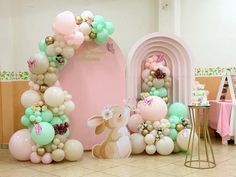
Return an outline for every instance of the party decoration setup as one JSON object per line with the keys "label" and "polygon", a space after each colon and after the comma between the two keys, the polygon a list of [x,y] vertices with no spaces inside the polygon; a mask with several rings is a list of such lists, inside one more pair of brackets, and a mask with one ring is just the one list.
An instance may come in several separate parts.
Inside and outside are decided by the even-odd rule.
{"label": "party decoration setup", "polygon": [[74,109],[75,105],[70,94],[60,86],[60,82],[58,80],[57,74],[66,64],[68,60],[74,56],[76,52],[84,42],[94,42],[98,44],[103,44],[107,41],[109,37],[114,31],[114,25],[110,22],[106,22],[103,16],[94,16],[92,12],[86,10],[79,16],[74,16],[73,12],[67,11],[63,12],[57,15],[53,24],[52,27],[54,34],[41,39],[39,43],[39,52],[29,58],[27,62],[30,73],[30,78],[29,85],[30,89],[24,92],[21,97],[21,103],[25,108],[25,112],[21,119],[21,123],[28,128],[20,130],[13,134],[9,143],[9,149],[12,155],[15,159],[24,161],[29,160],[33,163],[41,163],[48,164],[52,162],[60,162],[65,159],[69,161],[77,161],[83,156],[83,146],[77,139],[69,139],[69,129],[70,125],[69,116]]}
{"label": "party decoration setup", "polygon": [[[190,134],[191,124],[188,118],[187,106],[192,100],[192,104],[201,105],[208,104],[207,95],[203,85],[196,83],[193,93],[191,88],[192,73],[192,65],[190,52],[183,42],[173,36],[159,33],[155,33],[145,36],[137,42],[131,50],[128,58],[127,75],[125,75],[124,61],[112,61],[117,58],[121,59],[122,55],[117,51],[118,47],[109,37],[114,31],[113,23],[105,21],[104,17],[98,15],[94,16],[92,12],[86,10],[79,16],[75,16],[71,11],[66,11],[57,15],[52,26],[54,34],[41,39],[39,43],[39,52],[30,57],[27,62],[30,73],[29,89],[22,94],[21,101],[25,111],[21,118],[21,123],[28,128],[17,131],[12,136],[9,143],[9,150],[14,158],[21,161],[29,160],[33,163],[49,164],[53,162],[70,161],[76,161],[82,158],[84,150],[92,150],[93,157],[101,159],[126,158],[133,154],[139,154],[145,152],[149,155],[159,154],[164,155],[187,151]],[[74,79],[76,73],[77,81],[68,84],[69,81],[62,77],[65,68],[67,76]],[[105,106],[104,110],[99,115],[98,110],[105,101],[112,106]],[[121,98],[125,100],[125,92],[127,90],[126,103],[121,106]],[[81,127],[74,123],[76,119],[80,119],[76,122],[83,123]],[[116,66],[118,72],[110,76]],[[79,61],[70,60],[79,55]],[[76,99],[72,100],[71,90]],[[127,82],[125,91],[125,80],[127,76]],[[74,109],[77,104],[80,109]],[[66,91],[61,87],[66,86]],[[89,54],[89,60],[85,59]],[[87,74],[80,76],[82,72]],[[82,130],[78,134],[78,129]]]}

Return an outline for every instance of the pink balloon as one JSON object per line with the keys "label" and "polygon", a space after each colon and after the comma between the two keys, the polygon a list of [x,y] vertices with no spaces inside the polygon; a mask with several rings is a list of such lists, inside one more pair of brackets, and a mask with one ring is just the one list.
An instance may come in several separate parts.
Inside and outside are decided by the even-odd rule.
{"label": "pink balloon", "polygon": [[84,41],[84,37],[83,33],[79,32],[81,31],[77,31],[73,34],[71,34],[67,36],[65,36],[65,39],[68,45],[74,45],[76,49],[77,48],[81,46],[81,45]]}
{"label": "pink balloon", "polygon": [[32,163],[40,163],[41,162],[41,158],[36,152],[32,152],[30,156],[30,159]]}
{"label": "pink balloon", "polygon": [[50,153],[45,153],[41,159],[42,161],[42,163],[46,164],[50,164],[52,162],[52,158]]}
{"label": "pink balloon", "polygon": [[57,15],[55,21],[53,25],[53,31],[58,32],[62,34],[67,35],[74,33],[76,28],[76,23],[75,18],[72,12],[68,11],[64,11],[66,12],[63,12]]}
{"label": "pink balloon", "polygon": [[147,76],[148,78],[149,73],[150,75],[150,70],[148,69],[146,69],[142,71],[142,77],[143,81]]}
{"label": "pink balloon", "polygon": [[133,133],[137,133],[138,131],[137,126],[138,128],[139,124],[143,123],[144,121],[141,116],[140,114],[134,114],[129,118],[128,125],[129,130],[133,132]]}
{"label": "pink balloon", "polygon": [[32,142],[30,131],[27,129],[22,129],[20,130],[19,130],[12,135],[9,142],[9,150],[11,154],[14,158],[18,160],[25,161],[30,159],[30,155],[32,151],[32,149],[31,149],[34,144],[33,140]]}
{"label": "pink balloon", "polygon": [[164,100],[159,97],[155,96],[149,96],[143,100],[139,101],[137,106],[140,110],[140,114],[145,121],[149,120],[150,121],[156,121],[166,117],[167,111],[167,106]]}

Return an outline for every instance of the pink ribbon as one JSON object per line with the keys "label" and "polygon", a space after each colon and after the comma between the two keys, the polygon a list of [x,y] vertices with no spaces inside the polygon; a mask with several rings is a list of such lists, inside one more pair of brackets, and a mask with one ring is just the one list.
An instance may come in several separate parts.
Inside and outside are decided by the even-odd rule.
{"label": "pink ribbon", "polygon": [[36,60],[31,58],[27,60],[28,66],[30,68],[35,67]]}

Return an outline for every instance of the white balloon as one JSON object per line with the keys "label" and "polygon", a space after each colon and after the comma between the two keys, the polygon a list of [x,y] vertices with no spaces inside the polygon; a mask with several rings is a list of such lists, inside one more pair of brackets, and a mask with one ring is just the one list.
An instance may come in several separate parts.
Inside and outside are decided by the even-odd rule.
{"label": "white balloon", "polygon": [[45,101],[47,105],[55,107],[60,105],[64,103],[64,93],[62,89],[58,87],[52,86],[53,87],[49,87],[45,92],[43,96]]}
{"label": "white balloon", "polygon": [[71,58],[74,54],[74,49],[71,47],[65,47],[64,49],[63,47],[62,54],[66,59],[67,59]]}
{"label": "white balloon", "polygon": [[145,137],[145,143],[149,145],[154,144],[155,140],[155,138],[153,134],[147,134]]}
{"label": "white balloon", "polygon": [[41,96],[40,95],[37,91],[32,90],[28,90],[24,92],[21,96],[21,104],[26,108],[31,106],[36,103],[37,103],[41,100]]}
{"label": "white balloon", "polygon": [[153,124],[153,128],[157,130],[159,128],[160,124],[160,122],[159,121],[155,121]]}
{"label": "white balloon", "polygon": [[93,19],[94,17],[93,13],[90,11],[86,10],[81,13],[81,17],[84,19],[89,19],[87,18]]}
{"label": "white balloon", "polygon": [[69,114],[70,112],[74,110],[75,106],[73,102],[74,101],[69,100],[71,101],[68,101],[64,102],[64,110],[65,114]]}
{"label": "white balloon", "polygon": [[77,140],[71,139],[67,141],[66,142],[64,146],[65,156],[65,157],[67,160],[72,161],[76,161],[80,159],[82,157],[83,153],[84,150],[82,144]]}
{"label": "white balloon", "polygon": [[87,22],[84,22],[79,25],[79,29],[84,35],[88,35],[91,31],[91,27],[90,26]]}
{"label": "white balloon", "polygon": [[155,130],[153,130],[149,133],[152,134],[154,136],[158,135],[157,134],[157,130],[153,129]]}
{"label": "white balloon", "polygon": [[168,155],[172,153],[174,149],[174,144],[173,140],[169,137],[168,136],[164,136],[164,137],[160,139],[160,140],[156,142],[156,148],[158,153],[162,155]]}
{"label": "white balloon", "polygon": [[32,58],[32,59],[34,62],[34,64],[29,68],[32,73],[37,74],[42,74],[46,72],[49,66],[49,62],[47,58],[44,54],[40,53],[35,54]]}
{"label": "white balloon", "polygon": [[[187,151],[189,138],[190,136],[190,131],[192,130],[188,129],[184,129],[180,131],[177,136],[176,141],[178,145],[181,149],[182,150]],[[194,148],[198,143],[198,137],[196,133],[194,135],[194,146],[193,144]],[[191,147],[191,144],[190,145]]]}
{"label": "white balloon", "polygon": [[165,128],[165,130],[164,128],[162,132],[164,136],[168,136],[169,134],[169,128]]}
{"label": "white balloon", "polygon": [[144,138],[141,134],[137,133],[133,133],[130,137],[131,142],[132,146],[132,154],[138,154],[142,153],[145,149],[146,145],[144,139]]}
{"label": "white balloon", "polygon": [[147,145],[145,149],[146,153],[150,155],[154,154],[156,152],[156,148],[155,145],[151,144],[153,145]]}
{"label": "white balloon", "polygon": [[48,56],[53,56],[57,55],[57,54],[54,44],[50,44],[52,45],[48,45],[46,49],[46,52]]}

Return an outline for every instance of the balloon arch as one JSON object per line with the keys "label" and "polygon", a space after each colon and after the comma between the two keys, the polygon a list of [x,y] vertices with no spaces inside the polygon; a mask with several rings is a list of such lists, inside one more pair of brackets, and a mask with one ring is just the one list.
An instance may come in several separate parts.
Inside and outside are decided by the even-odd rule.
{"label": "balloon arch", "polygon": [[30,78],[29,85],[30,89],[24,92],[21,97],[21,102],[25,109],[25,113],[21,119],[21,123],[29,128],[17,131],[11,138],[9,144],[9,149],[12,155],[18,160],[31,160],[32,163],[43,163],[48,164],[54,161],[59,162],[65,159],[71,161],[75,161],[82,157],[83,151],[83,147],[81,143],[74,139],[68,139],[69,133],[69,120],[68,116],[75,106],[72,100],[72,96],[66,91],[61,88],[57,76],[58,71],[63,68],[69,59],[73,57],[76,52],[84,42],[94,42],[98,44],[102,44],[106,42],[111,34],[114,32],[114,25],[110,22],[106,22],[103,16],[94,16],[92,12],[88,11],[84,11],[80,16],[75,16],[71,11],[66,11],[57,15],[52,27],[54,34],[39,41],[39,52],[31,57],[27,61],[30,72]]}

